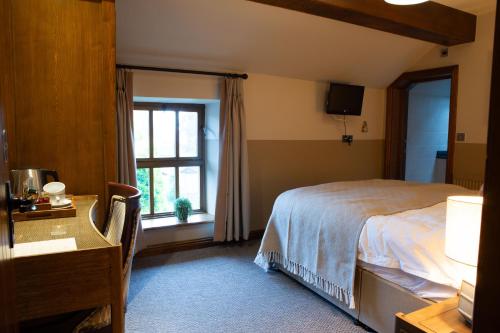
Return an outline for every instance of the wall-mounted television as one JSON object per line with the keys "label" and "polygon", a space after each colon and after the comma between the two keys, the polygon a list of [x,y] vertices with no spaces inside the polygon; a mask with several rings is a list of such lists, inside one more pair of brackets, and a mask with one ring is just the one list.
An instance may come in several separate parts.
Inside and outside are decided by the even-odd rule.
{"label": "wall-mounted television", "polygon": [[357,116],[361,115],[364,93],[364,87],[362,86],[335,83],[331,83],[326,105],[326,111],[328,114],[347,115],[353,115]]}

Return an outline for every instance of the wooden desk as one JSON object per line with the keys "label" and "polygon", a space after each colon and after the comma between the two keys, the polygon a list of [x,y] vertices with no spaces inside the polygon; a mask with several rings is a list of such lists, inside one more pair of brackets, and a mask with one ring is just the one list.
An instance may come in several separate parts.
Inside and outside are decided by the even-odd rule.
{"label": "wooden desk", "polygon": [[19,321],[45,317],[79,310],[90,309],[109,304],[112,310],[112,322],[113,332],[124,332],[124,307],[122,293],[122,270],[121,247],[110,244],[94,226],[89,214],[91,207],[96,200],[96,196],[78,196],[74,198],[77,210],[76,217],[55,219],[15,222],[15,244],[66,238],[75,238],[77,250],[56,253],[19,257],[15,257],[16,290],[17,306],[17,317]]}
{"label": "wooden desk", "polygon": [[404,314],[400,313],[396,314],[396,333],[471,333],[472,330],[466,323],[464,319],[458,311],[458,296],[445,301],[437,303],[416,311],[409,314]]}

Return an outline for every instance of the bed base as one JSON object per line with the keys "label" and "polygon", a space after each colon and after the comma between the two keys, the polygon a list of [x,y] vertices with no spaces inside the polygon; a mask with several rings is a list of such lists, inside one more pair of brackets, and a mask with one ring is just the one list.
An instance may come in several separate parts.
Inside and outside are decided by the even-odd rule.
{"label": "bed base", "polygon": [[393,283],[374,274],[369,271],[358,266],[356,269],[354,295],[356,309],[350,309],[343,303],[313,286],[309,284],[299,277],[292,274],[287,271],[280,265],[276,265],[275,268],[297,281],[346,313],[352,317],[355,323],[361,326],[366,327],[380,333],[392,333],[395,329],[395,314],[398,312],[409,313],[433,303],[431,301],[421,298]]}

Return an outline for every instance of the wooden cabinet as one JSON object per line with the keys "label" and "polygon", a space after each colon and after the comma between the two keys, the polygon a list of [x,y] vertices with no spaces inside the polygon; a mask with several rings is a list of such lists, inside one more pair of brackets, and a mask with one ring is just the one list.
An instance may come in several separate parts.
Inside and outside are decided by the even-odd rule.
{"label": "wooden cabinet", "polygon": [[[114,1],[104,0],[10,0],[12,7],[12,27],[15,81],[14,85],[15,111],[7,115],[10,150],[10,168],[47,168],[57,170],[61,179],[66,185],[66,193],[83,194],[96,193],[104,199],[106,181],[116,180],[115,63],[115,12]],[[101,222],[104,214],[102,209],[99,214]]]}
{"label": "wooden cabinet", "polygon": [[396,316],[396,326],[395,333],[401,333],[471,333],[472,331],[458,311],[458,296],[445,301],[434,304],[414,312],[407,314],[398,313]]}

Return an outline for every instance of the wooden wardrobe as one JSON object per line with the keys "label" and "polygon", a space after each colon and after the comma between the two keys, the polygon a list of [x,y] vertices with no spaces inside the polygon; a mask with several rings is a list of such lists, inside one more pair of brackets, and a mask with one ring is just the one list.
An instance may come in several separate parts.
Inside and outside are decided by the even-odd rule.
{"label": "wooden wardrobe", "polygon": [[[6,114],[9,149],[10,168],[47,168],[57,170],[61,179],[66,185],[66,193],[77,194],[98,194],[100,198],[105,198],[105,182],[116,180],[117,174],[116,152],[115,51],[115,2],[110,0],[7,0],[12,4],[11,21],[14,61],[14,90],[15,108]],[[103,221],[104,205],[100,205],[100,221]]]}

